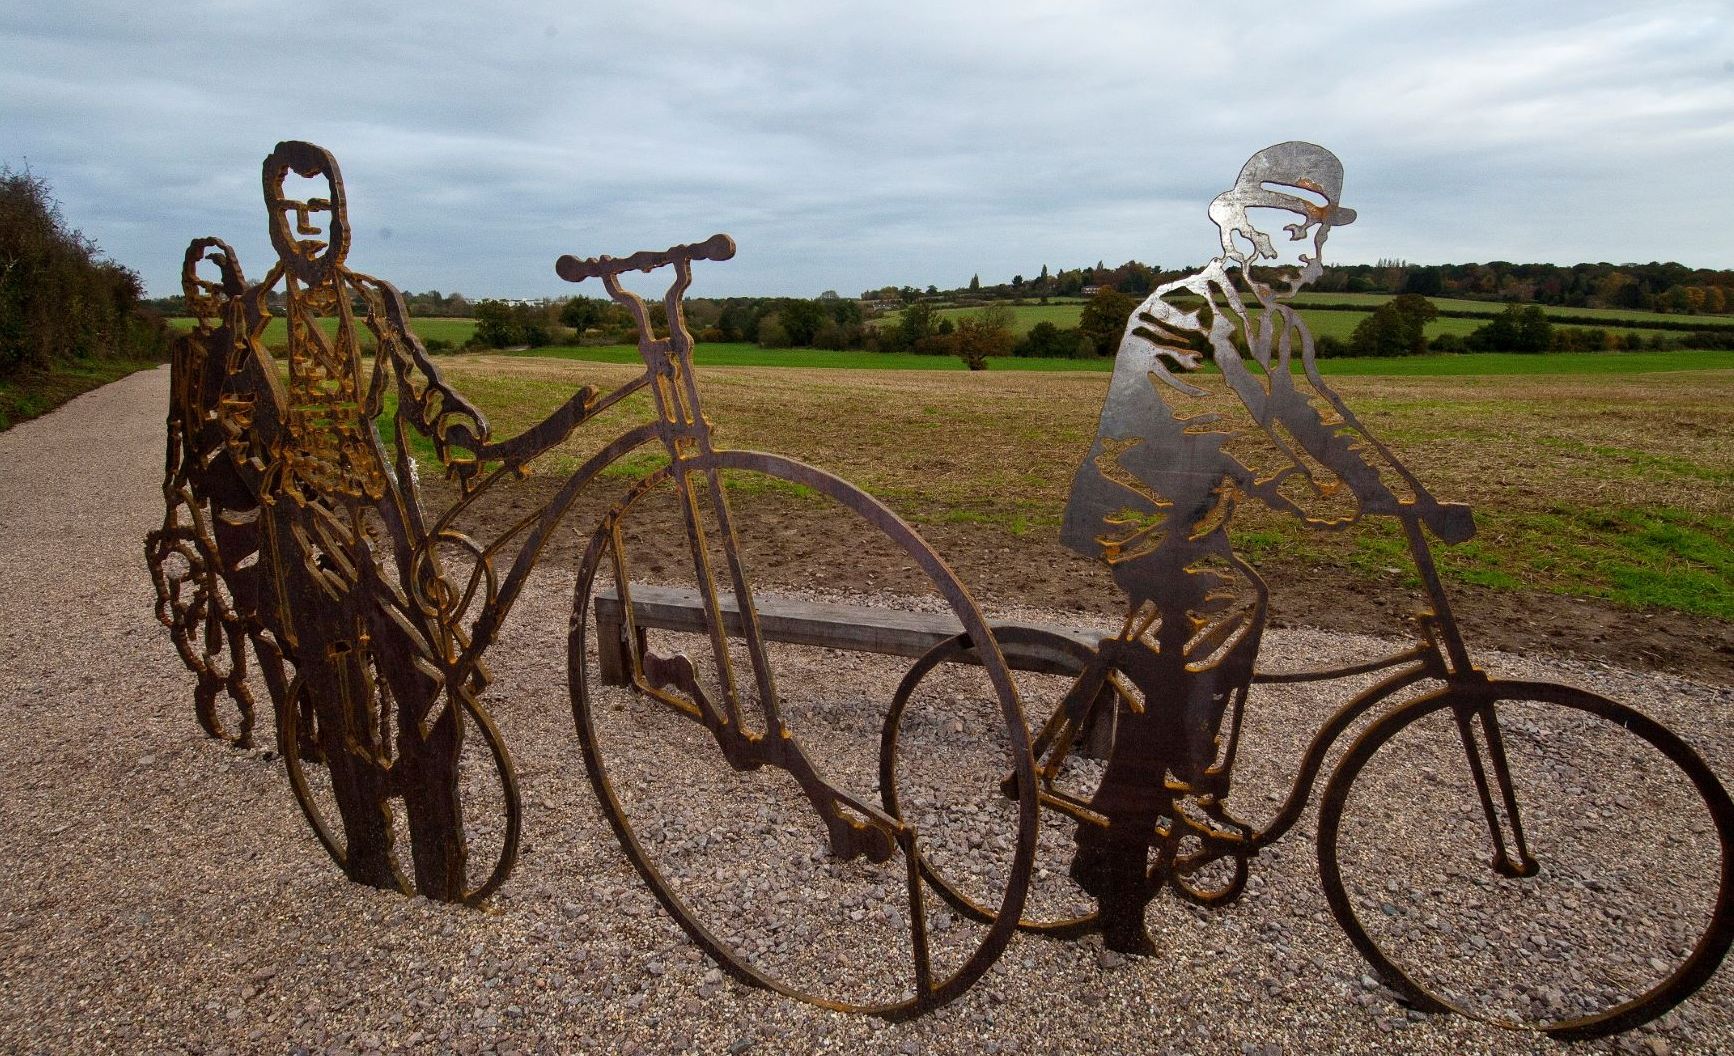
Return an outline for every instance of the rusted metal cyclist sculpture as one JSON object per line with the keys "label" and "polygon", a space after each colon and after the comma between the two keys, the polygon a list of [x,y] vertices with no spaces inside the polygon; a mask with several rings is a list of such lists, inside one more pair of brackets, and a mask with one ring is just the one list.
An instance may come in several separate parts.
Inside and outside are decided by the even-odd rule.
{"label": "rusted metal cyclist sculpture", "polygon": [[[614,785],[614,749],[598,736],[587,632],[592,591],[606,584],[630,607],[634,556],[629,540],[644,508],[673,493],[702,596],[708,661],[647,649],[628,618],[629,684],[665,718],[692,725],[735,771],[776,771],[791,778],[837,860],[898,877],[891,896],[917,933],[925,931],[914,828],[887,815],[869,788],[849,788],[808,751],[786,715],[731,512],[728,479],[743,475],[821,496],[906,558],[964,630],[989,643],[986,624],[958,579],[908,525],[868,494],[825,472],[778,455],[715,448],[693,370],[683,304],[695,260],[728,260],[735,248],[728,236],[618,259],[561,257],[558,274],[573,282],[597,277],[638,326],[645,372],[607,393],[586,385],[551,415],[510,440],[494,441],[486,418],[448,385],[406,324],[403,299],[390,284],[345,269],[347,225],[337,164],[319,147],[290,141],[267,158],[263,178],[279,261],[260,284],[246,285],[231,251],[212,238],[190,246],[184,280],[199,321],[174,358],[164,526],[146,539],[162,617],[197,681],[198,714],[212,735],[224,735],[212,702],[226,690],[246,717],[235,738],[250,734],[249,652],[263,670],[292,787],[321,842],[354,881],[412,890],[394,855],[393,809],[407,810],[416,892],[477,903],[502,883],[516,855],[520,802],[509,756],[492,719],[476,698],[488,680],[482,660],[551,538],[587,486],[624,459],[658,448],[668,464],[638,479],[596,524],[580,570],[570,652],[574,716],[596,792],[641,873],[694,937],[743,979],[831,1007],[898,1015],[924,1010],[961,993],[992,964],[1016,929],[1023,884],[1005,883],[996,922],[943,967],[932,962],[923,938],[891,942],[904,964],[890,992],[848,997],[820,978],[782,974],[717,937],[641,848],[629,792]],[[615,408],[643,407],[647,395],[652,418],[601,445],[549,500],[485,543],[456,528],[470,509],[587,421]],[[497,781],[494,853],[478,883],[467,868],[471,829],[458,764],[465,737],[481,734]],[[425,437],[463,492],[448,509],[432,515],[420,506],[411,436]],[[988,646],[986,660],[1003,726],[1016,742],[1025,732],[1010,672]],[[287,386],[262,340],[279,284],[288,325]],[[661,305],[666,337],[646,300],[621,285],[625,273],[672,271]],[[1034,777],[1027,742],[1011,758],[1024,779],[1023,813],[1035,825]],[[327,196],[294,200],[281,189],[289,173],[326,180]],[[369,371],[361,339],[365,332],[374,348]],[[394,423],[389,449],[378,423]]]}
{"label": "rusted metal cyclist sculpture", "polygon": [[[442,462],[462,480],[485,427],[479,414],[442,382],[408,326],[402,297],[392,285],[345,268],[349,238],[340,173],[331,155],[307,143],[285,142],[263,164],[264,189],[276,262],[261,282],[248,285],[233,250],[216,238],[197,239],[187,251],[182,282],[197,325],[174,354],[164,526],[146,540],[162,616],[198,680],[199,714],[208,731],[219,735],[213,702],[220,689],[233,695],[241,717],[236,740],[249,744],[254,705],[245,679],[251,650],[275,704],[279,744],[295,793],[323,846],[353,880],[454,901],[479,901],[503,882],[515,857],[520,805],[509,756],[489,716],[475,700],[486,675],[459,662],[464,646],[456,592],[439,561],[420,508],[408,433],[430,437]],[[459,759],[466,734],[484,739],[502,811],[495,860],[472,870],[459,787]],[[263,342],[273,293],[280,292],[287,325],[287,382]],[[374,424],[389,396],[396,399],[397,448],[389,456]],[[414,867],[406,873],[394,844],[394,802],[405,814]],[[297,201],[284,193],[290,175],[324,183],[325,195]],[[374,346],[371,376],[363,372],[362,331]],[[201,278],[202,266],[215,266],[216,279]]]}
{"label": "rusted metal cyclist sculpture", "polygon": [[[408,326],[403,299],[391,285],[345,268],[349,233],[336,161],[312,144],[286,142],[266,160],[263,179],[277,263],[254,285],[222,241],[202,238],[188,247],[182,279],[195,325],[174,356],[163,526],[146,539],[162,619],[196,680],[196,715],[210,735],[252,743],[252,665],[269,693],[290,785],[324,847],[354,881],[473,904],[502,884],[515,859],[521,807],[509,754],[479,695],[489,680],[482,661],[552,535],[593,481],[647,448],[663,457],[600,516],[580,564],[568,655],[574,716],[590,779],[627,854],[669,912],[738,978],[829,1007],[905,1017],[950,1001],[988,970],[1018,928],[1058,936],[1099,929],[1112,949],[1151,953],[1143,913],[1163,889],[1201,905],[1228,905],[1246,888],[1252,858],[1299,822],[1334,744],[1349,742],[1326,782],[1316,828],[1325,892],[1337,919],[1386,981],[1415,1005],[1578,1037],[1626,1030],[1671,1008],[1710,978],[1734,938],[1734,805],[1703,761],[1674,734],[1630,708],[1579,688],[1490,678],[1470,661],[1430,554],[1428,533],[1450,544],[1474,533],[1468,508],[1437,501],[1325,383],[1292,296],[1319,275],[1328,232],[1350,222],[1338,159],[1311,143],[1282,143],[1257,153],[1210,209],[1223,252],[1196,273],[1158,288],[1127,321],[1098,435],[1075,478],[1062,539],[1110,568],[1129,601],[1121,629],[1092,647],[1047,628],[987,624],[958,579],[908,525],[858,488],[790,458],[716,447],[696,382],[683,306],[694,262],[733,256],[728,237],[622,258],[560,259],[564,279],[598,278],[637,324],[644,372],[607,393],[588,385],[517,437],[496,442],[485,417],[446,382]],[[1677,891],[1699,893],[1694,912],[1637,960],[1648,978],[1577,973],[1588,995],[1539,1010],[1479,1001],[1488,960],[1474,961],[1467,984],[1423,962],[1409,909],[1363,897],[1355,871],[1380,869],[1368,803],[1451,804],[1446,824],[1484,854],[1478,868],[1449,873],[1425,892],[1432,922],[1540,877],[1574,870],[1514,756],[1534,745],[1548,765],[1606,745],[1644,791],[1676,786],[1657,827],[1700,852]],[[823,497],[910,560],[961,632],[919,659],[896,690],[878,742],[878,788],[856,786],[808,747],[759,619],[729,490],[746,474]],[[799,793],[779,807],[820,834],[833,878],[856,868],[884,907],[873,916],[851,901],[835,922],[891,922],[891,933],[839,942],[848,956],[880,965],[892,989],[863,998],[801,961],[764,958],[708,900],[724,873],[693,886],[663,854],[671,826],[639,812],[647,785],[684,786],[705,760],[740,775],[772,771]],[[1313,671],[1262,671],[1257,664],[1268,592],[1228,534],[1238,508],[1249,502],[1326,529],[1384,516],[1401,526],[1427,599],[1415,644],[1388,657]],[[1253,687],[1338,681],[1355,687],[1314,737],[1274,818],[1254,824],[1230,810],[1237,749]],[[924,743],[915,714],[924,695],[958,708],[974,684],[992,737],[985,801],[967,807],[973,825],[1003,824],[1005,854],[986,871],[916,816],[957,790],[917,803],[908,790],[911,761],[961,771],[953,746]],[[485,543],[456,528],[467,511],[603,411],[649,406],[651,419],[596,447],[550,499]],[[640,531],[685,531],[700,616],[701,662],[650,644],[632,605]],[[1027,725],[1006,657],[1068,672],[1070,686]],[[626,690],[598,686],[590,611],[598,591],[612,591],[624,621],[609,649]],[[411,437],[422,437],[461,493],[445,512],[423,510]],[[1069,875],[1090,907],[1024,909],[1034,880]],[[1039,825],[1072,831],[1068,862],[1037,874]],[[660,321],[622,275],[671,269]],[[616,760],[623,736],[656,749],[659,783]],[[276,298],[287,324],[286,382],[263,338]],[[1259,219],[1273,210],[1300,254],[1287,262]],[[499,816],[477,818],[464,799],[477,774]],[[283,189],[290,175],[325,181],[326,196],[295,199]],[[1631,839],[1632,877],[1655,865],[1656,845]],[[413,869],[400,865],[393,816],[405,811]],[[675,529],[644,513],[658,495],[673,501]],[[471,869],[472,832],[489,831],[487,862]],[[1221,383],[1181,377],[1209,357]],[[1390,782],[1425,780],[1417,796],[1392,796]],[[1552,955],[1538,934],[1522,957]]]}

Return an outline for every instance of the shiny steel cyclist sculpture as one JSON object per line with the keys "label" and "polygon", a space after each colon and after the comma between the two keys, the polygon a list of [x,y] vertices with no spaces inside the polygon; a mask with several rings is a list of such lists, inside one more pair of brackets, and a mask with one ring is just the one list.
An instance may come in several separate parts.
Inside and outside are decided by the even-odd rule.
{"label": "shiny steel cyclist sculpture", "polygon": [[[1107,564],[1128,602],[1123,625],[1092,650],[1045,630],[995,625],[996,640],[1006,654],[1069,655],[1076,678],[1032,738],[1044,817],[1076,823],[1070,876],[1096,903],[1093,913],[1026,917],[1025,929],[1061,934],[1099,928],[1112,950],[1155,953],[1145,930],[1144,907],[1165,887],[1195,904],[1226,904],[1243,893],[1251,858],[1300,820],[1329,748],[1360,719],[1379,716],[1354,739],[1326,784],[1317,825],[1320,866],[1330,907],[1355,944],[1392,987],[1420,1009],[1456,1011],[1564,1035],[1587,1036],[1626,1030],[1671,1008],[1711,976],[1734,938],[1734,806],[1705,763],[1673,733],[1625,705],[1574,687],[1491,678],[1471,662],[1432,557],[1428,533],[1449,544],[1468,540],[1476,528],[1466,505],[1438,502],[1320,377],[1312,337],[1290,300],[1322,273],[1322,251],[1330,231],[1356,219],[1340,202],[1343,168],[1333,153],[1310,143],[1285,142],[1257,152],[1209,209],[1222,252],[1196,273],[1160,286],[1130,315],[1095,441],[1075,476],[1061,533],[1066,546]],[[1590,736],[1613,735],[1642,788],[1602,790],[1623,800],[1672,778],[1685,789],[1682,816],[1660,818],[1663,824],[1698,822],[1711,889],[1674,956],[1652,960],[1645,978],[1595,1006],[1565,1004],[1538,1014],[1487,1005],[1433,978],[1412,929],[1393,931],[1387,915],[1407,916],[1381,887],[1371,903],[1345,878],[1352,845],[1370,838],[1348,806],[1392,792],[1365,774],[1420,765],[1465,771],[1456,793],[1486,856],[1459,884],[1523,887],[1540,873],[1579,867],[1556,847],[1568,819],[1531,817],[1529,794],[1555,775],[1514,773],[1507,745],[1552,734],[1550,715],[1586,720]],[[1404,534],[1426,598],[1416,644],[1383,659],[1330,670],[1266,675],[1255,667],[1268,604],[1265,583],[1233,549],[1229,531],[1238,509],[1251,503],[1322,528],[1343,528],[1366,517],[1394,518]],[[1262,826],[1243,821],[1227,809],[1249,688],[1254,683],[1324,682],[1389,671],[1330,715],[1308,748],[1282,809]],[[949,663],[969,657],[974,641],[962,635],[919,660],[900,688],[886,727],[882,779],[888,809],[899,815],[898,727],[911,699]],[[923,868],[950,903],[980,921],[992,916],[930,859]],[[1182,377],[1208,357],[1222,374],[1214,393]],[[1411,742],[1443,732],[1447,749],[1421,761],[1406,754]],[[1621,831],[1634,872],[1647,867],[1638,840]],[[1085,742],[1109,745],[1104,765],[1086,759]],[[1262,216],[1276,216],[1288,246],[1274,240]],[[1555,919],[1551,927],[1621,926]],[[1435,916],[1451,906],[1441,897],[1428,903]],[[1423,841],[1445,837],[1424,828],[1411,835]],[[1423,800],[1449,794],[1427,786]]]}

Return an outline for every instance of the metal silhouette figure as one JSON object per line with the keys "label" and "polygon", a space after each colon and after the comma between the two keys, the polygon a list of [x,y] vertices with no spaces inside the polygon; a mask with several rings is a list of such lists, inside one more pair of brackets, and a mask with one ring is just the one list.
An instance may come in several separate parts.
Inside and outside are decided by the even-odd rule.
{"label": "metal silhouette figure", "polygon": [[[1363,426],[1317,373],[1312,336],[1288,300],[1323,272],[1323,248],[1331,230],[1356,219],[1341,203],[1342,169],[1334,154],[1312,144],[1290,141],[1258,151],[1208,210],[1219,230],[1221,253],[1196,273],[1160,286],[1132,313],[1123,335],[1096,440],[1074,478],[1061,536],[1066,546],[1107,563],[1128,598],[1128,615],[1113,648],[1119,669],[1145,704],[1119,717],[1117,749],[1093,803],[1110,824],[1082,829],[1074,875],[1102,904],[1107,940],[1118,949],[1144,949],[1143,906],[1154,894],[1146,861],[1162,819],[1177,819],[1219,839],[1246,831],[1220,808],[1229,790],[1239,713],[1252,677],[1266,613],[1267,589],[1258,574],[1234,553],[1230,528],[1237,506],[1252,501],[1320,526],[1342,527],[1365,515],[1412,511],[1449,541],[1465,540],[1474,530],[1467,506],[1439,504]],[[1233,447],[1232,419],[1185,406],[1208,394],[1179,375],[1200,365],[1202,343],[1276,462],[1250,465]],[[1286,214],[1288,241],[1302,246],[1290,260],[1249,209]],[[1290,368],[1297,354],[1305,372],[1298,383]]]}
{"label": "metal silhouette figure", "polygon": [[[1291,299],[1321,274],[1328,233],[1356,218],[1341,202],[1342,164],[1325,148],[1290,141],[1257,152],[1209,207],[1222,252],[1196,272],[1160,286],[1127,319],[1097,436],[1074,478],[1061,531],[1065,545],[1109,567],[1128,604],[1121,630],[1092,647],[1050,628],[995,625],[996,642],[1009,659],[1064,660],[1074,679],[1032,738],[1043,821],[1076,826],[1068,873],[1095,905],[1090,912],[1047,910],[1020,919],[1022,929],[1060,937],[1099,929],[1110,949],[1155,953],[1143,921],[1148,903],[1164,889],[1191,903],[1225,907],[1244,893],[1252,857],[1291,831],[1305,811],[1333,746],[1349,741],[1320,798],[1317,842],[1326,898],[1339,922],[1382,979],[1416,1008],[1459,1013],[1570,1038],[1624,1031],[1663,1014],[1708,980],[1734,941],[1734,804],[1704,761],[1668,730],[1627,706],[1577,687],[1493,678],[1472,663],[1436,568],[1429,539],[1460,543],[1475,532],[1469,507],[1436,500],[1319,375],[1313,340]],[[1392,938],[1386,890],[1374,825],[1395,802],[1427,802],[1449,812],[1460,850],[1481,858],[1424,893],[1427,910],[1445,921],[1460,899],[1529,898],[1539,878],[1569,878],[1584,865],[1560,840],[1580,818],[1537,802],[1548,776],[1519,773],[1509,746],[1556,751],[1570,728],[1632,774],[1604,779],[1673,790],[1656,824],[1715,850],[1716,865],[1683,867],[1654,897],[1708,884],[1715,894],[1669,926],[1690,940],[1653,959],[1617,996],[1591,992],[1530,1017],[1513,1011],[1487,990],[1472,946],[1468,990],[1441,981],[1456,964],[1432,944]],[[1425,596],[1415,642],[1383,658],[1317,670],[1263,672],[1256,664],[1268,606],[1266,584],[1233,547],[1234,517],[1250,503],[1323,529],[1344,529],[1368,517],[1389,517],[1401,526]],[[1275,815],[1254,824],[1228,811],[1249,686],[1258,683],[1330,683],[1379,673],[1379,681],[1347,695],[1316,732]],[[907,672],[886,721],[885,750],[892,753],[911,700],[945,693],[977,645],[964,635],[936,646]],[[968,869],[927,858],[923,871],[952,907],[981,922],[996,918],[969,893]],[[1607,835],[1621,875],[1640,876],[1661,864],[1624,829]],[[886,808],[902,816],[895,759],[881,759]],[[1222,374],[1219,386],[1185,380],[1208,357]],[[1562,918],[1549,933],[1576,939],[1583,922]],[[1428,784],[1447,771],[1461,776],[1458,785]],[[1018,774],[1005,775],[1002,790],[1021,793]]]}
{"label": "metal silhouette figure", "polygon": [[[189,248],[182,280],[197,324],[174,354],[164,527],[146,541],[163,617],[198,680],[198,713],[208,732],[223,734],[207,716],[219,687],[234,695],[243,719],[236,740],[249,744],[253,705],[246,677],[248,651],[256,656],[276,707],[278,738],[294,791],[322,844],[353,880],[450,901],[479,901],[503,881],[515,856],[519,814],[516,783],[504,743],[476,697],[487,681],[480,667],[462,665],[461,591],[445,573],[424,522],[407,433],[426,436],[453,477],[468,481],[487,428],[481,416],[440,378],[408,324],[403,298],[392,285],[345,267],[349,236],[341,175],[332,156],[311,144],[285,141],[263,163],[263,187],[276,263],[259,283],[246,284],[234,252],[218,239],[197,239]],[[479,733],[486,744],[504,812],[500,854],[473,878],[458,778],[463,741]],[[276,293],[287,328],[286,382],[262,339]],[[389,454],[374,424],[388,393],[396,397],[397,448]],[[290,175],[323,182],[323,194],[297,200],[284,191]],[[413,865],[404,867],[392,819],[404,811]],[[328,817],[316,785],[328,785],[337,817]],[[217,280],[200,278],[202,263],[217,267]]]}
{"label": "metal silhouette figure", "polygon": [[[621,258],[561,256],[556,273],[572,283],[597,278],[638,325],[643,372],[607,393],[587,384],[550,415],[511,439],[495,440],[484,415],[447,384],[408,327],[402,297],[386,282],[347,269],[348,230],[337,163],[320,147],[283,142],[264,164],[264,190],[278,259],[262,281],[247,285],[227,247],[202,239],[189,250],[188,290],[201,320],[175,355],[164,526],[146,540],[164,617],[205,698],[248,685],[224,649],[255,657],[272,697],[279,741],[292,787],[321,843],[355,881],[474,904],[497,888],[515,860],[520,812],[512,766],[498,731],[476,698],[489,679],[482,660],[565,516],[590,484],[627,457],[662,454],[667,464],[634,482],[592,528],[579,572],[568,653],[574,721],[592,784],[628,855],[676,921],[740,979],[831,1008],[907,1017],[952,1000],[990,967],[1015,931],[1036,834],[1035,780],[1014,682],[968,592],[934,551],[887,507],[835,476],[776,454],[717,448],[697,381],[683,305],[696,261],[731,259],[736,249],[728,235]],[[936,962],[918,866],[919,835],[813,756],[783,708],[769,637],[761,626],[729,496],[729,480],[742,474],[823,497],[918,568],[951,617],[978,641],[1021,784],[1019,839],[994,925],[945,950],[957,958]],[[647,723],[687,723],[734,772],[779,771],[802,790],[803,822],[818,822],[837,865],[895,881],[875,888],[908,931],[879,937],[883,948],[848,952],[900,964],[904,989],[865,997],[824,973],[785,974],[723,938],[735,929],[705,918],[645,851],[634,780],[615,783],[621,743],[599,735],[591,652],[606,644],[625,654],[621,676]],[[672,530],[644,511],[673,493],[702,605],[703,646],[698,659],[653,648],[633,620],[634,532]],[[650,417],[602,444],[545,502],[485,541],[459,530],[465,515],[596,415],[649,403]],[[490,871],[469,869],[468,819],[457,776],[463,740],[479,734],[502,795],[504,836]],[[410,437],[426,437],[461,495],[444,511],[423,510]],[[592,594],[613,590],[627,611],[621,641],[600,643],[589,635]],[[652,306],[621,283],[632,271],[670,274],[659,337]],[[279,315],[287,322],[286,381],[263,341],[266,324]],[[414,877],[399,862],[393,835],[395,811],[406,811]],[[297,198],[282,189],[288,174],[324,180],[323,193]],[[232,542],[198,526],[233,522],[241,533]],[[378,424],[390,413],[396,437],[385,444]],[[790,863],[760,863],[780,875]]]}

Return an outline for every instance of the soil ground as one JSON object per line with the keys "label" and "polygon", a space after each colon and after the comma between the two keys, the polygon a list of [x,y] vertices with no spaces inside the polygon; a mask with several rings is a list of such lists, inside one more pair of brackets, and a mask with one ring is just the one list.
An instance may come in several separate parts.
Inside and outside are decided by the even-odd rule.
{"label": "soil ground", "polygon": [[[1481,531],[1469,544],[1435,550],[1471,646],[1598,657],[1727,684],[1734,681],[1734,571],[1734,398],[1734,370],[1699,370],[1627,376],[1465,377],[1343,377],[1332,382],[1347,402],[1441,500],[1470,502]],[[1059,545],[1058,524],[1073,473],[1094,432],[1107,380],[1099,375],[801,370],[702,368],[698,381],[721,446],[779,452],[826,469],[868,491],[915,525],[983,601],[1115,614],[1123,605],[1105,570]],[[1249,508],[1236,515],[1236,544],[1272,586],[1272,623],[1389,635],[1416,606],[1412,571],[1393,525],[1368,520],[1343,533],[1307,531],[1291,518]],[[856,584],[888,578],[867,550],[826,544],[825,505],[772,487],[741,513],[743,542],[764,550],[752,570],[766,585]],[[491,356],[460,356],[441,361],[449,378],[491,416],[496,435],[508,436],[533,423],[585,383],[608,389],[639,373],[630,366]],[[536,508],[601,442],[652,413],[642,392],[582,428],[507,495],[476,504],[477,516],[503,524]],[[635,453],[604,486],[653,469],[656,461]],[[576,510],[567,523],[584,529],[602,507]],[[573,542],[556,540],[553,558],[570,562]],[[424,502],[439,509],[451,496],[429,490]]]}
{"label": "soil ground", "polygon": [[[1471,647],[1520,654],[1542,653],[1604,659],[1629,667],[1670,672],[1723,685],[1734,685],[1734,624],[1667,611],[1633,611],[1592,599],[1455,584],[1450,588],[1456,616]],[[1093,617],[1122,615],[1125,603],[1106,568],[1063,548],[1054,532],[1035,529],[1017,535],[995,525],[924,523],[914,525],[984,605],[1070,610]],[[743,552],[755,584],[769,589],[920,590],[905,558],[840,531],[836,516],[826,503],[784,496],[754,495],[733,505]],[[1342,568],[1265,559],[1257,566],[1271,588],[1271,627],[1298,626],[1385,637],[1403,633],[1405,621],[1421,607],[1418,594],[1404,585],[1400,571],[1372,579]],[[689,565],[684,531],[670,506],[657,508],[659,529],[638,535],[635,559],[657,579]],[[486,540],[552,497],[558,481],[531,477],[503,504],[476,503],[475,536]],[[554,567],[576,568],[586,540],[574,533],[559,533],[544,552],[543,562]],[[456,496],[452,488],[435,488],[424,495],[429,508],[442,508]],[[597,501],[577,511],[572,523],[588,527],[602,507]]]}

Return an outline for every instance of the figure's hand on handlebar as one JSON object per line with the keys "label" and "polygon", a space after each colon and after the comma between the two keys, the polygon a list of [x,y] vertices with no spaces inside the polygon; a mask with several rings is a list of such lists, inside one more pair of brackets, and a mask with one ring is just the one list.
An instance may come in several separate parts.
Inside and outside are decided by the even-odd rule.
{"label": "figure's hand on handlebar", "polygon": [[700,243],[675,246],[663,251],[643,251],[624,258],[616,258],[605,255],[582,259],[569,254],[561,256],[556,263],[556,272],[563,279],[573,282],[580,282],[588,278],[618,275],[630,271],[649,271],[657,267],[683,261],[702,260],[724,261],[732,258],[736,250],[735,243],[728,235],[719,233]]}

